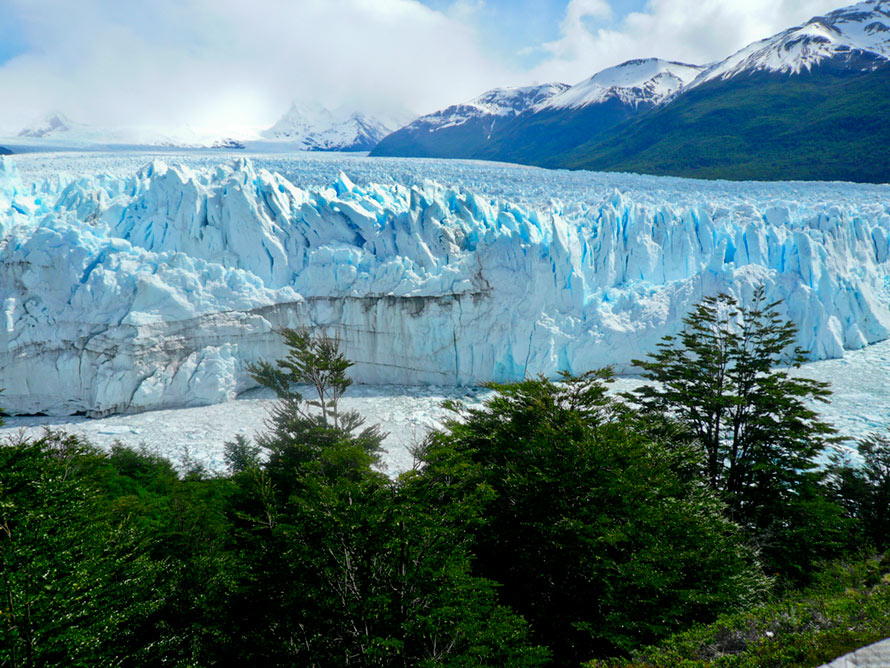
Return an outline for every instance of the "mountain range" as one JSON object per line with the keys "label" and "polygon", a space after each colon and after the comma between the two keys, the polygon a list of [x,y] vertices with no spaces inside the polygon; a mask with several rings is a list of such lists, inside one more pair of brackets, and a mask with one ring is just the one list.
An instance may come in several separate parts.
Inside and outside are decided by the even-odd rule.
{"label": "mountain range", "polygon": [[75,122],[62,113],[55,111],[20,130],[14,140],[75,146],[118,145],[138,145],[239,149],[260,144],[280,144],[282,149],[313,151],[369,151],[385,136],[400,126],[406,119],[404,114],[393,119],[376,117],[369,114],[340,109],[331,111],[319,105],[294,105],[271,127],[263,131],[249,130],[231,136],[216,131],[185,128],[171,134],[146,127],[126,127],[106,128]]}
{"label": "mountain range", "polygon": [[467,103],[456,105],[420,118],[386,138],[372,151],[371,155],[408,155],[428,157],[460,157],[537,164],[543,164],[548,156],[562,154],[666,99],[699,74],[703,68],[654,58],[630,61],[603,71],[574,86],[558,83],[530,87],[494,89]]}
{"label": "mountain range", "polygon": [[244,148],[241,144],[236,140],[216,132],[196,130],[188,127],[174,132],[163,131],[153,127],[135,126],[105,127],[76,122],[63,113],[56,111],[38,119],[18,132],[14,140],[23,140],[29,143],[50,143],[54,145],[78,147],[147,145],[145,146],[200,148]]}
{"label": "mountain range", "polygon": [[703,66],[650,58],[633,60],[608,68],[572,86],[559,82],[531,86],[493,89],[467,102],[453,105],[404,124],[406,117],[386,118],[354,110],[294,104],[271,128],[230,135],[187,128],[173,136],[147,128],[102,129],[74,122],[56,112],[20,131],[16,140],[72,146],[144,144],[162,146],[324,151],[370,151],[371,156],[391,156],[482,159],[560,168],[634,172],[688,177],[767,180],[839,180],[890,183],[890,0],[864,0],[751,44],[720,61]]}
{"label": "mountain range", "polygon": [[[560,168],[577,168],[710,178],[748,179],[890,181],[890,0],[865,0],[754,43],[723,60],[703,67],[654,59],[633,60],[601,72],[573,86],[550,84],[527,89],[495,89],[466,104],[454,106],[420,118],[382,140],[370,155],[455,157],[498,160]],[[485,105],[484,100],[499,100],[497,105]]]}

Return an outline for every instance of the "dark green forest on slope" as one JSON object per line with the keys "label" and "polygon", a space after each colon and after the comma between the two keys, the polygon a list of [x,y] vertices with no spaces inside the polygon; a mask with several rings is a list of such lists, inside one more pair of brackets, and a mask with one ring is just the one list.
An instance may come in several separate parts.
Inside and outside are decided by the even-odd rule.
{"label": "dark green forest on slope", "polygon": [[576,109],[553,109],[522,113],[514,117],[502,117],[469,120],[459,125],[440,128],[431,133],[424,127],[416,129],[409,126],[387,136],[371,151],[370,156],[402,156],[493,160],[537,165],[552,161],[574,148],[606,133],[610,128],[632,117],[650,105],[628,105],[614,98],[602,103]]}
{"label": "dark green forest on slope", "polygon": [[890,634],[890,559],[881,557],[890,546],[890,440],[878,435],[858,443],[860,462],[838,454],[824,467],[815,460],[840,437],[808,406],[831,397],[825,383],[788,376],[803,352],[787,350],[795,331],[759,293],[746,305],[724,295],[701,301],[685,319],[685,330],[636,363],[651,383],[618,398],[607,392],[610,371],[492,386],[496,393],[479,409],[452,404],[456,417],[417,447],[417,467],[393,480],[377,470],[383,433],[339,405],[351,382],[338,340],[304,331],[283,330],[288,356],[251,367],[255,379],[280,397],[262,435],[252,442],[240,437],[226,446],[227,473],[212,475],[192,464],[180,470],[161,457],[119,446],[105,453],[69,435],[48,432],[40,439],[6,443],[0,454],[0,666],[772,666],[814,666]]}
{"label": "dark green forest on slope", "polygon": [[608,135],[583,143],[565,154],[540,160],[543,166],[638,172],[650,174],[743,180],[837,180],[890,183],[890,83],[890,65],[864,72],[837,72],[823,66],[794,76],[762,73],[709,82],[691,90],[669,103],[613,128]]}

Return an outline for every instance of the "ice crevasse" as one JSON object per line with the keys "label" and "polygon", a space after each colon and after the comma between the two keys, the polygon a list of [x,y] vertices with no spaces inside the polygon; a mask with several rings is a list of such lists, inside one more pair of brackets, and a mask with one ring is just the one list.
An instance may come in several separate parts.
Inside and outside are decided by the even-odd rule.
{"label": "ice crevasse", "polygon": [[341,335],[357,382],[454,385],[614,366],[619,372],[680,326],[683,315],[701,296],[727,291],[744,300],[761,284],[799,328],[799,342],[815,358],[835,357],[890,336],[890,204],[839,205],[815,200],[748,204],[693,197],[681,205],[614,191],[597,201],[536,210],[429,181],[420,186],[353,184],[344,173],[330,187],[301,187],[240,157],[226,166],[196,170],[155,160],[126,178],[101,175],[24,185],[11,158],[0,158],[0,304],[0,383],[4,408],[17,413],[99,414],[221,402],[252,386],[245,363],[282,355],[277,326],[307,326]]}

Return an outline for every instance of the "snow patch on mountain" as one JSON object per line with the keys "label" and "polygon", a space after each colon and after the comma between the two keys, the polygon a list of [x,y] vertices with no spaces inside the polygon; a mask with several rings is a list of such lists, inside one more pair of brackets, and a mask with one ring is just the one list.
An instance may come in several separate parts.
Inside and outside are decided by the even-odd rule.
{"label": "snow patch on mountain", "polygon": [[781,72],[792,74],[808,71],[828,59],[841,58],[851,63],[864,57],[857,67],[870,69],[890,59],[890,0],[866,0],[860,3],[813,18],[803,25],[791,28],[769,38],[753,43],[724,60],[711,66],[690,84],[688,89],[716,79],[729,79],[746,73],[761,72]]}
{"label": "snow patch on mountain", "polygon": [[[618,188],[538,208],[435,182],[357,184],[342,173],[331,185],[299,185],[244,158],[200,170],[156,161],[128,175],[50,179],[25,185],[10,158],[0,158],[0,365],[5,407],[13,412],[92,415],[223,402],[253,385],[244,364],[283,354],[276,326],[306,326],[341,335],[357,382],[459,385],[615,365],[621,370],[677,327],[689,307],[702,296],[726,290],[744,299],[761,283],[799,328],[799,342],[817,358],[834,357],[890,336],[890,207],[887,189],[845,187],[843,199],[825,201],[823,185],[788,184],[770,189],[770,197],[724,196],[679,179],[649,179],[644,190]],[[533,191],[548,171],[523,169],[519,183]]]}
{"label": "snow patch on mountain", "polygon": [[566,84],[558,83],[550,83],[549,84],[521,87],[509,87],[493,89],[476,98],[469,102],[468,106],[476,107],[485,114],[499,116],[507,116],[516,115],[553,97],[560,94],[569,88]]}
{"label": "snow patch on mountain", "polygon": [[561,83],[547,83],[549,84],[520,87],[508,87],[492,89],[468,102],[451,106],[418,118],[403,129],[433,132],[444,129],[463,125],[472,120],[487,119],[495,120],[502,117],[516,116],[567,90],[569,85]]}
{"label": "snow patch on mountain", "polygon": [[610,99],[616,99],[625,104],[635,106],[642,104],[656,104],[673,94],[697,77],[704,68],[699,66],[650,58],[627,61],[617,66],[603,70],[592,77],[539,104],[535,110],[577,108],[605,102]]}

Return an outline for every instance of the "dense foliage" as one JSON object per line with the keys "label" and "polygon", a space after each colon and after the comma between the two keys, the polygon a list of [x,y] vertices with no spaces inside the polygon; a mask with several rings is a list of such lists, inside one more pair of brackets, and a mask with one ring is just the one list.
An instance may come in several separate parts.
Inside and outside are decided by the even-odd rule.
{"label": "dense foliage", "polygon": [[560,664],[572,666],[588,656],[622,652],[699,619],[713,617],[720,611],[749,605],[767,588],[751,550],[745,545],[738,527],[727,518],[716,496],[697,482],[695,453],[687,448],[669,448],[662,438],[649,433],[634,415],[610,403],[599,376],[590,374],[558,384],[542,379],[498,387],[500,392],[481,409],[469,410],[429,440],[422,455],[426,465],[420,477],[434,484],[443,479],[459,500],[481,488],[492,490],[473,532],[477,573],[500,583],[503,600],[531,621],[537,639],[552,648]]}
{"label": "dense foliage", "polygon": [[655,384],[628,399],[607,393],[608,371],[498,385],[484,406],[469,409],[454,403],[455,417],[418,448],[418,468],[393,479],[376,470],[383,434],[340,406],[350,365],[335,339],[284,329],[287,357],[250,368],[255,378],[280,397],[262,436],[227,444],[228,474],[212,476],[191,463],[179,468],[147,452],[117,447],[106,453],[61,432],[0,446],[0,666],[576,666],[592,659],[618,665],[811,665],[890,632],[886,627],[887,563],[873,560],[825,571],[825,560],[886,549],[890,511],[890,442],[878,434],[859,443],[861,464],[839,455],[826,467],[815,467],[815,458],[833,438],[805,401],[828,395],[820,383],[792,378],[775,364],[788,353],[795,332],[758,293],[744,306],[723,295],[697,305],[680,336],[668,339],[640,365]]}
{"label": "dense foliage", "polygon": [[666,336],[647,360],[634,361],[649,381],[628,398],[647,416],[671,415],[702,454],[702,478],[724,499],[730,519],[740,524],[760,547],[769,571],[804,580],[814,560],[834,554],[848,532],[839,507],[828,502],[821,488],[825,473],[817,468],[816,457],[833,442],[834,429],[819,420],[812,402],[825,401],[830,394],[827,383],[791,376],[789,370],[805,361],[804,351],[794,347],[795,327],[778,314],[778,303],[768,303],[762,288],[757,288],[745,306],[727,294],[704,298],[684,319],[685,327],[677,337]]}

